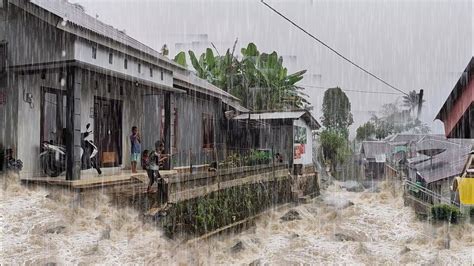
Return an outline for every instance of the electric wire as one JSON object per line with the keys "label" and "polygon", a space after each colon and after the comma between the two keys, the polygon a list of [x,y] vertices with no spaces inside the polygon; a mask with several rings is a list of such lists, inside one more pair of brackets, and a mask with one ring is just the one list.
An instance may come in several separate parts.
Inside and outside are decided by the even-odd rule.
{"label": "electric wire", "polygon": [[390,84],[381,78],[362,67],[345,56],[340,53],[318,38],[297,24],[280,12],[267,3],[263,0],[261,0],[261,4],[262,3],[274,12],[289,22],[294,26],[321,44],[340,57],[354,66],[367,74],[372,77],[378,80],[389,87],[403,94],[408,96],[409,95],[405,92],[401,90]]}

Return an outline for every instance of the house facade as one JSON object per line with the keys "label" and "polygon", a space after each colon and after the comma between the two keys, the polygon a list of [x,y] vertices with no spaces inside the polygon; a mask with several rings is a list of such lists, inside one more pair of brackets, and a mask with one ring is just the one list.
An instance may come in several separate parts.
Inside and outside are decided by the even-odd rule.
{"label": "house facade", "polygon": [[262,112],[249,112],[233,117],[234,125],[237,130],[233,130],[229,132],[229,137],[233,139],[229,142],[234,146],[245,147],[250,147],[262,150],[272,151],[273,154],[279,154],[282,161],[292,166],[296,165],[299,167],[312,166],[315,158],[313,158],[313,136],[312,132],[320,128],[319,124],[307,110],[294,110],[290,111]]}
{"label": "house facade", "polygon": [[2,65],[0,80],[0,143],[7,148],[12,148],[24,164],[22,175],[29,176],[41,174],[39,159],[42,142],[47,141],[67,146],[67,179],[79,179],[81,174],[80,135],[89,123],[93,133],[92,138],[98,147],[101,168],[121,169],[129,165],[130,142],[128,137],[132,126],[137,126],[141,131],[143,148],[153,148],[155,141],[164,141],[166,152],[174,155],[167,168],[187,165],[191,159],[197,164],[204,162],[218,144],[223,144],[226,126],[224,112],[231,110],[238,113],[248,110],[240,106],[237,98],[204,81],[197,78],[190,72],[157,52],[120,31],[86,14],[80,7],[63,0],[3,0],[0,9],[0,53]]}
{"label": "house facade", "polygon": [[473,56],[446,100],[436,117],[444,123],[445,133],[446,137],[451,138],[474,138],[474,58]]}
{"label": "house facade", "polygon": [[362,161],[363,171],[367,179],[368,178],[382,178],[385,173],[385,164],[387,160],[387,155],[389,154],[390,148],[389,144],[385,141],[363,141],[361,147],[360,154]]}
{"label": "house facade", "polygon": [[[153,149],[155,141],[162,141],[165,145],[165,152],[171,156],[165,165],[165,169],[177,169],[194,165],[208,164],[221,159],[230,151],[274,148],[275,153],[281,153],[289,165],[312,163],[312,130],[320,127],[308,111],[289,112],[292,116],[265,120],[264,127],[248,127],[247,121],[236,118],[255,114],[240,105],[239,99],[209,83],[156,51],[114,28],[84,13],[81,7],[64,0],[2,0],[0,8],[0,56],[2,65],[0,71],[0,146],[14,150],[15,156],[24,162],[21,177],[44,176],[39,158],[43,141],[66,146],[66,180],[78,180],[83,174],[94,175],[94,170],[81,170],[81,134],[89,123],[92,133],[90,137],[98,147],[98,156],[100,167],[111,174],[130,167],[130,142],[129,137],[132,126],[138,126],[142,140],[142,149]],[[296,144],[293,137],[297,135],[301,137]]]}

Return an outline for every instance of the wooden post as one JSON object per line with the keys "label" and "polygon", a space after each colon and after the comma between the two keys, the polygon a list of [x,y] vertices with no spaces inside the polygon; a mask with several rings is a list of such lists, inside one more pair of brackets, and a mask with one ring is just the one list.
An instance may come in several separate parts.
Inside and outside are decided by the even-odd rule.
{"label": "wooden post", "polygon": [[271,153],[272,159],[272,171],[273,179],[275,179],[275,159],[274,150],[274,146],[272,145]]}
{"label": "wooden post", "polygon": [[80,180],[81,162],[81,109],[81,89],[82,73],[80,69],[75,67],[67,68],[67,80],[66,84],[67,94],[66,119],[66,180]]}
{"label": "wooden post", "polygon": [[192,165],[192,150],[190,147],[189,152],[189,159],[190,168],[189,170],[191,174],[193,172]]}
{"label": "wooden post", "polygon": [[217,149],[216,145],[214,145],[214,153],[216,164],[216,173],[217,179],[218,189],[220,189],[220,185],[219,168],[219,160],[218,156]]}

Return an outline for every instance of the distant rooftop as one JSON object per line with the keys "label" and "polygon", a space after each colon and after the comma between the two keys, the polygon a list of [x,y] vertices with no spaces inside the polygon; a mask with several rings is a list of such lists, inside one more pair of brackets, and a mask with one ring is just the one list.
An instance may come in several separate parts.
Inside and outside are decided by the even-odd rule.
{"label": "distant rooftop", "polygon": [[449,139],[431,136],[428,136],[416,144],[416,151],[420,150],[439,149],[444,151],[437,155],[431,157],[422,155],[409,159],[410,167],[415,169],[422,178],[428,183],[435,182],[444,179],[459,175],[462,171],[470,152],[474,146],[474,139]]}
{"label": "distant rooftop", "polygon": [[362,143],[361,150],[361,154],[364,154],[364,158],[369,159],[374,159],[378,156],[386,155],[390,151],[390,147],[388,143],[385,141],[363,141]]}
{"label": "distant rooftop", "polygon": [[291,111],[286,111],[264,112],[253,112],[241,114],[232,119],[239,120],[244,120],[248,119],[253,120],[270,120],[287,119],[291,119],[295,120],[296,119],[303,118],[310,126],[312,130],[320,129],[320,126],[316,119],[306,110],[295,110]]}

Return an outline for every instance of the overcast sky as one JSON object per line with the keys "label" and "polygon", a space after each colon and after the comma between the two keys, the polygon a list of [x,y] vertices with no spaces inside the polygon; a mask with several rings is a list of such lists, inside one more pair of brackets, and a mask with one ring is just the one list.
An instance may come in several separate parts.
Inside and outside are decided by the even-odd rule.
{"label": "overcast sky", "polygon": [[[432,127],[435,134],[443,132],[442,124],[434,118],[474,52],[473,37],[473,16],[474,8],[471,0],[421,1],[393,1],[373,0],[369,1],[301,0],[290,1],[266,0],[273,6],[315,35],[346,56],[403,91],[425,89],[426,102],[421,119]],[[255,42],[260,51],[269,52],[274,50],[288,58],[289,71],[307,69],[308,73],[302,84],[324,87],[338,86],[344,89],[394,93],[395,91],[350,65],[273,13],[257,0],[155,0],[71,0],[81,4],[86,8],[86,12],[119,29],[124,29],[129,35],[158,50],[166,43],[170,49],[170,58],[176,54],[175,44],[196,41],[206,34],[209,42],[213,42],[219,51],[224,52],[238,38],[238,48],[243,47],[249,42]],[[377,111],[383,103],[401,100],[401,95],[346,92],[351,102],[356,125],[363,123],[370,117],[370,112]],[[314,115],[319,121],[324,90],[319,88],[307,89],[315,108]],[[356,126],[352,126],[351,131],[355,132]]]}

